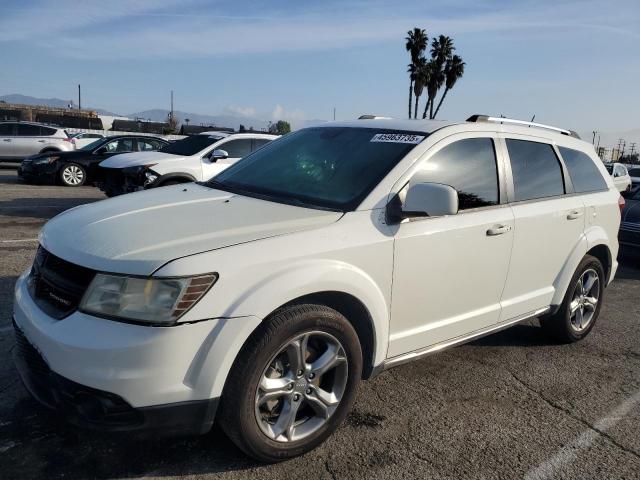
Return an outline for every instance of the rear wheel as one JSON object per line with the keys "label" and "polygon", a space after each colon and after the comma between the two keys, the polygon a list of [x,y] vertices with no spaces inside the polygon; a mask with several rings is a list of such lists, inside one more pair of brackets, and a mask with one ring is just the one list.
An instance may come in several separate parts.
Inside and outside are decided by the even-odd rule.
{"label": "rear wheel", "polygon": [[542,326],[546,332],[556,340],[566,343],[576,342],[587,336],[595,324],[600,312],[604,290],[605,281],[604,270],[600,261],[594,257],[587,254],[580,264],[573,277],[562,304],[557,313],[541,319]]}
{"label": "rear wheel", "polygon": [[238,447],[250,456],[261,461],[274,462],[300,455],[316,447],[331,435],[345,418],[353,402],[362,367],[362,353],[357,335],[351,324],[337,311],[321,305],[299,305],[278,311],[251,336],[240,353],[227,379],[219,415],[221,426]]}
{"label": "rear wheel", "polygon": [[86,180],[86,173],[85,169],[81,166],[77,164],[71,163],[72,164],[65,165],[60,171],[59,177],[62,184],[66,186],[75,187],[80,186],[84,184]]}

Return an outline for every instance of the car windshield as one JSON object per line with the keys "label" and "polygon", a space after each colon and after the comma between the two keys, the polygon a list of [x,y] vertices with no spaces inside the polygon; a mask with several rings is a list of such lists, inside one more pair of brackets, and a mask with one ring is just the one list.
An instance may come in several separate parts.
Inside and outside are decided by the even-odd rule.
{"label": "car windshield", "polygon": [[160,149],[161,152],[175,155],[186,156],[194,155],[225,137],[214,135],[204,135],[198,134],[174,142]]}
{"label": "car windshield", "polygon": [[76,150],[89,151],[91,151],[100,146],[101,144],[106,142],[110,138],[101,138],[82,147]]}
{"label": "car windshield", "polygon": [[404,156],[426,137],[425,133],[385,130],[371,128],[317,127],[294,132],[268,144],[230,167],[206,183],[209,187],[278,202],[338,211],[347,211],[355,209],[381,180]]}

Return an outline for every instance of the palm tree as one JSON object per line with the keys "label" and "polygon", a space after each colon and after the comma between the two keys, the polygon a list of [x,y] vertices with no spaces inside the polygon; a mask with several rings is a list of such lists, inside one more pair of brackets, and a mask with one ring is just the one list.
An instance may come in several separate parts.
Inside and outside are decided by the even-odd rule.
{"label": "palm tree", "polygon": [[414,83],[416,79],[417,73],[416,64],[412,63],[408,64],[407,72],[409,73],[410,77],[409,100],[409,119],[412,119],[411,114],[413,102],[412,101],[412,96],[414,87]]}
{"label": "palm tree", "polygon": [[419,99],[423,92],[424,87],[428,85],[430,72],[429,63],[422,57],[420,57],[415,65],[415,78],[413,86],[413,92],[415,96],[414,118],[418,118],[417,115],[418,109]]}
{"label": "palm tree", "polygon": [[450,59],[452,55],[455,48],[453,44],[453,40],[449,37],[444,35],[440,35],[437,39],[433,39],[432,43],[431,52],[431,57],[441,68],[445,65],[446,61]]}
{"label": "palm tree", "polygon": [[458,79],[462,77],[464,73],[465,62],[463,62],[461,57],[457,55],[453,55],[451,59],[447,63],[445,67],[445,76],[446,78],[445,89],[436,109],[435,113],[430,118],[435,118],[449,90],[453,88]]}
{"label": "palm tree", "polygon": [[[415,28],[407,32],[406,42],[405,46],[411,57],[411,65],[417,65],[417,64],[428,44],[428,37],[425,29]],[[409,118],[411,118],[411,109],[413,85],[415,80],[415,74],[409,70],[410,76],[409,103]]]}
{"label": "palm tree", "polygon": [[432,118],[433,110],[433,105],[438,91],[444,82],[445,78],[444,71],[435,59],[432,59],[428,64],[429,75],[428,76],[428,81],[426,85],[428,98],[422,117],[423,119],[427,118],[427,113],[430,108],[430,113],[429,118]]}

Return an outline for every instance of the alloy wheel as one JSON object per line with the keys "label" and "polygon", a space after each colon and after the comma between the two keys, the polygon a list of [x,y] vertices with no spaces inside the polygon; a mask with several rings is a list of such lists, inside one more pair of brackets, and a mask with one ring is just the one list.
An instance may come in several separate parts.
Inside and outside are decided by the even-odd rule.
{"label": "alloy wheel", "polygon": [[79,185],[83,182],[84,178],[84,174],[81,168],[74,165],[71,165],[64,168],[63,173],[62,172],[63,179],[67,184],[72,185]]}
{"label": "alloy wheel", "polygon": [[587,269],[580,277],[575,288],[573,298],[570,304],[570,311],[571,327],[577,332],[582,332],[590,325],[595,316],[600,294],[600,278],[596,270],[592,269]]}
{"label": "alloy wheel", "polygon": [[269,362],[261,375],[255,398],[255,415],[261,431],[273,440],[281,442],[297,441],[307,437],[322,427],[336,410],[344,394],[348,377],[348,361],[344,348],[335,337],[325,332],[311,331],[297,336],[286,343]]}

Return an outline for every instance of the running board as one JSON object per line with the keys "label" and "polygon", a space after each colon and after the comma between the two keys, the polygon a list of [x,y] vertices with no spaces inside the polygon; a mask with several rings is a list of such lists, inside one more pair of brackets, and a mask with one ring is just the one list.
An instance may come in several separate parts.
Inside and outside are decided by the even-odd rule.
{"label": "running board", "polygon": [[417,350],[388,359],[383,362],[380,370],[384,370],[416,360],[420,359],[428,355],[435,353],[472,341],[508,328],[516,324],[546,313],[550,311],[550,307],[546,307],[519,316],[496,325],[472,333],[430,346],[426,348]]}

